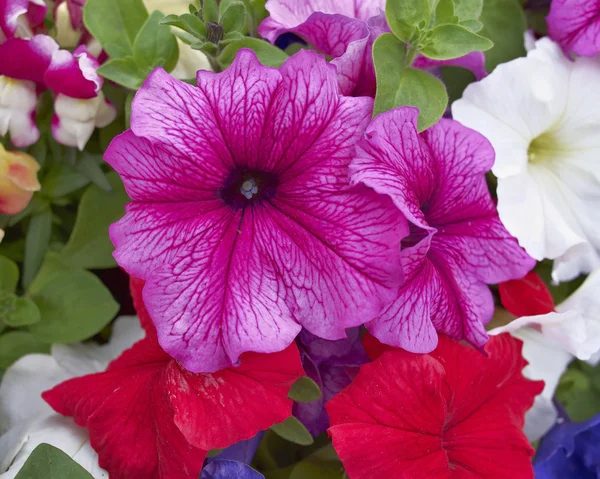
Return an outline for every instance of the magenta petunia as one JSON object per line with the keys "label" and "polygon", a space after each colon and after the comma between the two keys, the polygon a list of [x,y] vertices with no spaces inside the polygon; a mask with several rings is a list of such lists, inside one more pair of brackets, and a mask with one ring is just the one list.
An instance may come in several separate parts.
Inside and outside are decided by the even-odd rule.
{"label": "magenta petunia", "polygon": [[352,182],[366,184],[380,193],[389,195],[410,222],[410,235],[402,241],[400,266],[404,269],[406,281],[397,291],[397,297],[381,315],[366,325],[369,331],[384,343],[419,353],[432,351],[437,345],[437,331],[456,339],[465,339],[480,349],[488,339],[484,326],[493,316],[494,301],[487,285],[522,277],[536,264],[509,234],[500,221],[485,181],[485,173],[490,170],[494,161],[494,152],[489,142],[481,135],[452,120],[444,120],[419,135],[416,124],[418,112],[415,108],[403,107],[381,114],[372,122],[357,149],[357,157],[350,166]]}
{"label": "magenta petunia", "polygon": [[551,38],[561,45],[567,54],[572,52],[584,56],[596,56],[600,51],[600,0],[552,0],[550,12],[547,17],[548,33]]}
{"label": "magenta petunia", "polygon": [[243,352],[273,352],[282,350],[294,340],[302,326],[320,338],[344,339],[346,329],[376,317],[393,298],[403,273],[397,268],[400,241],[408,232],[407,222],[390,200],[361,185],[352,188],[348,179],[348,165],[372,115],[371,98],[347,98],[340,95],[334,68],[315,52],[303,51],[290,58],[279,70],[262,66],[252,51],[241,50],[230,68],[219,74],[199,70],[195,87],[175,79],[161,69],[154,70],[137,94],[132,104],[131,129],[115,139],[104,157],[120,174],[132,200],[123,219],[111,227],[110,235],[116,247],[115,258],[129,273],[145,280],[144,299],[157,329],[161,346],[192,372],[212,372],[236,363]]}
{"label": "magenta petunia", "polygon": [[[296,34],[321,52],[333,58],[331,62],[337,68],[339,84],[343,94],[355,96],[375,96],[376,80],[372,54],[373,43],[378,36],[386,32],[390,31],[385,18],[385,0],[267,0],[266,7],[271,15],[260,24],[259,33],[273,44],[281,34],[290,32]],[[471,70],[478,80],[486,76],[484,55],[480,52],[474,52],[464,57],[439,62],[421,57],[417,58],[415,64],[416,68],[427,68],[448,65],[460,66]]]}

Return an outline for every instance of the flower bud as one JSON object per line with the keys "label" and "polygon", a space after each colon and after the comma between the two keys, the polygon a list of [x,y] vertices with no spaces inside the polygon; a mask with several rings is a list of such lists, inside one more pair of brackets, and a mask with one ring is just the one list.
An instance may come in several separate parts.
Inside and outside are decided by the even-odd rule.
{"label": "flower bud", "polygon": [[41,187],[37,178],[37,173],[40,167],[34,158],[24,152],[16,151],[12,152],[8,151],[0,144],[0,213],[11,215],[18,213],[25,208],[31,199],[34,191],[38,191]]}

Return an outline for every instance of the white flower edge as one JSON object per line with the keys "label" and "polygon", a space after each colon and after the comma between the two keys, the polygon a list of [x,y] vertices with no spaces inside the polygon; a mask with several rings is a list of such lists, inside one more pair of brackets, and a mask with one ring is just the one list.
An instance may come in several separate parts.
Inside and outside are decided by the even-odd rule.
{"label": "white flower edge", "polygon": [[552,403],[552,399],[561,377],[571,360],[575,357],[593,364],[597,363],[600,355],[600,270],[595,270],[569,298],[556,307],[556,311],[545,315],[518,318],[507,325],[490,331],[490,336],[507,332],[523,341],[523,356],[529,364],[524,370],[524,375],[533,380],[543,380],[545,384],[543,392],[536,398],[534,405],[526,414],[525,434],[532,441],[537,440],[545,434],[556,421],[557,413]]}
{"label": "white flower edge", "polygon": [[136,316],[124,316],[117,319],[114,325],[111,340],[106,345],[88,344],[84,343],[69,345],[53,345],[51,355],[32,354],[23,357],[8,368],[0,384],[0,423],[3,428],[0,438],[0,479],[13,479],[37,445],[47,443],[59,448],[69,455],[93,475],[94,479],[104,479],[109,476],[97,465],[97,455],[90,446],[86,431],[75,424],[72,419],[63,417],[55,413],[41,398],[41,393],[70,378],[91,374],[105,370],[109,363],[145,335]]}
{"label": "white flower edge", "polygon": [[501,220],[531,256],[538,260],[547,258],[556,260],[553,275],[554,281],[567,281],[582,273],[588,273],[600,266],[600,163],[597,159],[600,155],[600,92],[590,90],[589,85],[600,83],[600,58],[577,58],[574,62],[565,57],[559,46],[546,37],[537,41],[527,56],[498,66],[487,78],[469,85],[461,98],[451,106],[454,119],[486,135],[497,153],[493,171],[498,178],[498,209]]}

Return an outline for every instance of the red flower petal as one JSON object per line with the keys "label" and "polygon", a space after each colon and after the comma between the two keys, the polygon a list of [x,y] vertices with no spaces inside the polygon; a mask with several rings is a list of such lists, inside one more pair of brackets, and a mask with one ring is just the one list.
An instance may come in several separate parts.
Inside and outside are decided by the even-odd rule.
{"label": "red flower petal", "polygon": [[523,279],[504,282],[499,284],[498,287],[502,305],[511,313],[517,317],[541,315],[554,311],[555,307],[552,296],[548,288],[536,272],[531,271]]}
{"label": "red flower petal", "polygon": [[293,342],[288,348],[281,352],[269,354],[249,353],[242,355],[240,366],[226,369],[213,374],[194,374],[185,370],[176,362],[171,362],[165,378],[173,406],[175,423],[190,443],[207,450],[226,447],[230,445],[253,437],[260,431],[285,420],[291,415],[293,402],[287,396],[292,385],[297,379],[305,374],[300,362],[299,350]]}
{"label": "red flower petal", "polygon": [[85,376],[67,381],[44,393],[43,398],[59,413],[73,417],[78,424],[88,428],[92,447],[98,452],[100,465],[108,471],[112,479],[171,479],[198,478],[207,450],[225,447],[251,437],[290,416],[293,402],[287,396],[293,383],[304,374],[297,347],[293,344],[284,351],[271,354],[248,353],[242,356],[241,365],[210,374],[194,374],[187,371],[161,349],[140,297],[142,282],[132,279],[132,292],[138,313],[149,335],[137,343],[109,365],[106,372]]}
{"label": "red flower petal", "polygon": [[[521,343],[507,335],[495,337],[488,343],[487,356],[440,335],[438,348],[430,354],[419,356],[398,350],[385,352],[374,362],[363,366],[353,383],[328,403],[327,408],[332,426],[329,430],[333,438],[333,443],[351,479],[368,479],[382,477],[413,479],[417,477],[456,478],[484,477],[489,478],[533,478],[531,459],[533,450],[522,432],[523,416],[543,387],[542,383],[527,381],[520,372],[526,363],[521,356]],[[370,354],[377,354],[381,349],[367,337],[366,346]]]}
{"label": "red flower petal", "polygon": [[[401,351],[400,349],[381,343],[380,341],[369,333],[365,331],[362,337],[362,343],[365,350],[369,358],[373,361],[379,358],[384,352],[389,351]],[[407,352],[406,354],[412,354]]]}

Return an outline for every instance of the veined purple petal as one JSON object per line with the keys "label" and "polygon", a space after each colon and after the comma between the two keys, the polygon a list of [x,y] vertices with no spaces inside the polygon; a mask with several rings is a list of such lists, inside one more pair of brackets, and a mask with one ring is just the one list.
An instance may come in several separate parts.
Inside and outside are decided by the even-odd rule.
{"label": "veined purple petal", "polygon": [[552,0],[550,12],[547,18],[549,36],[562,46],[567,54],[571,52],[584,56],[596,56],[600,51],[600,0]]}
{"label": "veined purple petal", "polygon": [[422,56],[417,57],[413,65],[415,68],[424,69],[433,68],[443,66],[450,66],[461,67],[471,71],[475,76],[476,80],[481,80],[487,76],[487,71],[485,65],[485,56],[483,52],[473,52],[458,58],[446,60],[433,60],[421,55]]}
{"label": "veined purple petal", "polygon": [[345,98],[340,95],[334,68],[315,52],[299,52],[278,70],[261,66],[253,52],[242,50],[228,70],[219,74],[199,72],[197,88],[174,79],[161,70],[154,71],[135,97],[131,119],[132,131],[119,136],[108,149],[105,159],[121,174],[132,201],[124,218],[110,229],[117,261],[130,273],[147,281],[144,291],[145,303],[158,331],[160,345],[192,371],[214,371],[236,363],[245,351],[272,352],[285,349],[303,327],[322,338],[336,340],[346,337],[345,330],[377,316],[395,295],[394,287],[402,280],[402,271],[396,267],[400,241],[408,232],[406,221],[389,199],[363,186],[352,187],[348,180],[348,166],[355,146],[371,118],[372,100],[368,98]]}
{"label": "veined purple petal", "polygon": [[403,240],[399,267],[404,269],[406,280],[400,287],[396,298],[380,316],[367,324],[368,330],[382,342],[414,352],[424,353],[433,350],[437,344],[436,330],[456,339],[464,339],[481,348],[488,339],[484,326],[492,317],[494,307],[492,295],[486,285],[524,276],[535,264],[500,222],[485,181],[485,173],[491,169],[494,159],[493,149],[484,137],[452,120],[443,120],[418,136],[416,127],[417,109],[404,107],[381,114],[372,122],[357,149],[357,154],[350,167],[352,182],[361,182],[390,197],[411,223],[409,236]]}

